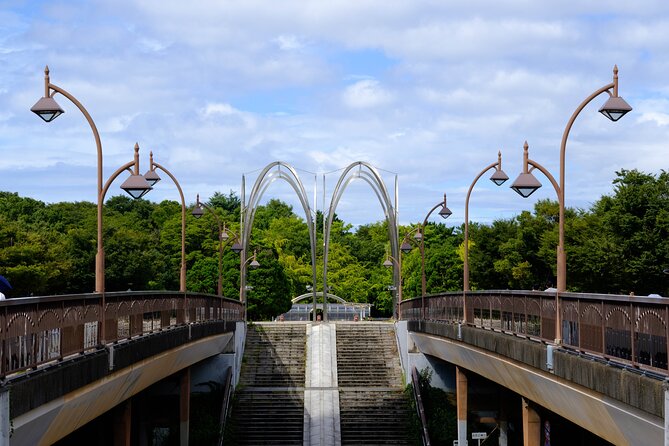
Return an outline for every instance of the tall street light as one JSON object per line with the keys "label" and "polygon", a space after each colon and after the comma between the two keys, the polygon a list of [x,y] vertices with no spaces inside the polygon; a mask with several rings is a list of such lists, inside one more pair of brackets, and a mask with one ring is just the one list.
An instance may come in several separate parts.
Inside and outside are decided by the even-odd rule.
{"label": "tall street light", "polygon": [[[501,151],[498,151],[498,160],[495,162],[485,167],[475,178],[471,184],[466,195],[465,210],[464,250],[463,275],[463,287],[464,291],[470,291],[469,280],[469,265],[468,260],[469,248],[468,244],[469,234],[469,225],[468,212],[470,196],[474,186],[484,173],[494,168],[495,170],[489,179],[496,185],[499,186],[509,179],[508,177],[502,169],[502,160]],[[463,306],[466,307],[466,298]],[[465,319],[466,321],[467,314],[465,310]]]}
{"label": "tall street light", "polygon": [[419,246],[421,257],[421,316],[424,320],[425,314],[425,308],[426,282],[425,259],[425,240],[424,233],[429,217],[437,208],[441,207],[440,211],[437,213],[444,219],[448,218],[452,214],[451,210],[447,207],[447,198],[445,192],[443,202],[438,203],[428,212],[414,237],[419,242]]}
{"label": "tall street light", "polygon": [[[132,198],[137,199],[142,197],[152,189],[150,185],[139,172],[139,145],[136,143],[134,147],[134,156],[133,161],[127,163],[120,167],[110,176],[101,189],[99,196],[102,203],[109,188],[115,179],[124,171],[129,171],[131,175],[119,186],[128,193]],[[105,293],[101,292],[101,320],[100,324],[102,333],[101,340],[101,344],[105,345],[106,333],[106,312]],[[101,268],[99,272],[99,276],[102,277],[102,282],[104,285],[104,257],[102,257]],[[102,221],[98,221],[100,233],[101,229]],[[96,279],[98,276],[98,270],[96,268]],[[99,242],[102,243],[102,238]]]}
{"label": "tall street light", "polygon": [[[564,195],[561,193],[561,189],[554,177],[548,170],[538,163],[530,159],[528,154],[529,146],[526,140],[524,144],[523,165],[523,169],[511,186],[512,189],[525,198],[527,198],[541,186],[541,184],[532,173],[535,168],[540,170],[549,180],[553,186],[558,197],[559,207],[563,206]],[[560,308],[559,293],[556,293],[556,321],[555,342],[560,343],[562,338],[561,333],[561,313]]]}
{"label": "tall street light", "polygon": [[[240,264],[240,272],[246,275],[246,267],[247,263],[251,269],[256,269],[260,267],[260,263],[257,260],[257,254],[255,250],[253,256],[246,260]],[[240,299],[243,295],[244,297],[243,301],[244,305],[244,317],[245,321],[247,320],[248,306],[248,300],[245,293],[247,285],[244,285],[244,294],[242,294],[242,290],[240,285]],[[244,251],[241,248],[239,251],[240,252]]]}
{"label": "tall street light", "polygon": [[[606,85],[595,91],[584,100],[576,109],[571,116],[564,130],[561,142],[560,153],[560,168],[559,197],[559,238],[557,250],[557,293],[566,291],[566,255],[564,247],[565,217],[565,157],[567,140],[571,129],[575,120],[582,110],[595,98],[605,92],[609,94],[609,98],[598,111],[612,121],[616,121],[633,109],[623,98],[618,96],[618,69],[616,64],[613,69],[613,82]],[[527,184],[523,190],[522,196],[527,197],[540,186]]]}
{"label": "tall street light", "polygon": [[184,196],[180,185],[172,173],[163,166],[153,161],[153,154],[151,150],[150,155],[150,164],[149,169],[144,176],[145,180],[152,186],[161,180],[160,176],[157,174],[156,169],[159,169],[165,173],[171,178],[178,190],[181,201],[181,256],[180,279],[180,292],[186,292],[186,262],[185,247],[186,225],[186,208]]}
{"label": "tall street light", "polygon": [[383,263],[383,266],[387,268],[391,268],[394,266],[396,266],[398,270],[398,275],[397,304],[397,308],[395,312],[397,315],[398,319],[401,319],[401,313],[400,313],[402,298],[402,279],[401,256],[401,250],[397,259],[388,253],[386,259]]}
{"label": "tall street light", "polygon": [[104,293],[105,286],[104,275],[104,250],[102,233],[103,209],[102,191],[103,187],[103,166],[102,147],[100,137],[96,126],[90,115],[84,106],[72,95],[66,91],[50,82],[49,71],[48,65],[44,71],[44,96],[30,109],[46,122],[50,122],[63,113],[64,111],[53,98],[56,93],[60,93],[72,102],[82,113],[88,122],[93,133],[97,149],[97,235],[97,245],[95,279],[95,293]]}
{"label": "tall street light", "polygon": [[[400,316],[399,310],[403,297],[402,274],[402,253],[407,254],[412,250],[411,235],[414,234],[413,238],[416,243],[422,243],[423,236],[421,232],[421,226],[418,226],[406,233],[400,245],[398,256],[397,259],[391,255],[387,255],[386,259],[382,265],[390,269],[393,265],[397,266],[398,272],[398,285],[397,294],[398,296],[397,309],[398,319]],[[443,203],[439,203],[433,210],[437,207],[443,205],[442,211],[446,216],[450,215],[450,211],[445,205],[445,200]]]}
{"label": "tall street light", "polygon": [[203,216],[205,210],[211,213],[214,217],[218,226],[218,237],[219,241],[218,258],[218,275],[217,294],[222,297],[222,255],[224,246],[229,242],[233,240],[237,242],[232,246],[232,250],[238,254],[241,250],[241,246],[238,242],[238,236],[233,232],[235,238],[231,239],[227,231],[225,224],[213,209],[199,200],[199,194],[197,194],[196,204],[192,211],[192,215],[198,219]]}

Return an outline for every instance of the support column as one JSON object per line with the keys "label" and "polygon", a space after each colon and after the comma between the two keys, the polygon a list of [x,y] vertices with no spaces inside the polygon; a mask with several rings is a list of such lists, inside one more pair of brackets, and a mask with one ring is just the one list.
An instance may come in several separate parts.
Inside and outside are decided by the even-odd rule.
{"label": "support column", "polygon": [[0,446],[9,446],[10,442],[11,427],[10,416],[10,404],[9,391],[7,387],[2,387],[4,388],[0,388]]}
{"label": "support column", "polygon": [[180,446],[188,446],[189,442],[189,428],[190,396],[190,366],[183,371],[180,380]]}
{"label": "support column", "polygon": [[499,409],[498,423],[499,429],[499,437],[498,442],[499,446],[508,446],[508,420],[507,409],[505,405],[507,398],[508,393],[502,388],[500,392]]}
{"label": "support column", "polygon": [[458,443],[459,446],[467,446],[467,400],[468,384],[467,377],[463,371],[458,367],[456,367],[456,387],[457,409],[457,421]]}
{"label": "support column", "polygon": [[669,446],[669,388],[666,383],[664,386],[664,393],[665,397],[664,402],[664,424],[665,430],[664,428],[665,433],[664,438],[664,446]]}
{"label": "support column", "polygon": [[541,422],[539,414],[531,406],[528,400],[522,398],[522,404],[523,436],[523,446],[540,446],[541,432]]}
{"label": "support column", "polygon": [[132,407],[131,399],[129,398],[118,405],[114,410],[114,446],[131,446],[131,405]]}

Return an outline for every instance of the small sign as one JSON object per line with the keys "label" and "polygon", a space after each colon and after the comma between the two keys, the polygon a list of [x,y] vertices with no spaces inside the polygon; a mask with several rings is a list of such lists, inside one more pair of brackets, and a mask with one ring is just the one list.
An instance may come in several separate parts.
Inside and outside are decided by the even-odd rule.
{"label": "small sign", "polygon": [[472,438],[473,440],[477,440],[486,439],[488,435],[487,434],[486,432],[473,432],[472,434]]}

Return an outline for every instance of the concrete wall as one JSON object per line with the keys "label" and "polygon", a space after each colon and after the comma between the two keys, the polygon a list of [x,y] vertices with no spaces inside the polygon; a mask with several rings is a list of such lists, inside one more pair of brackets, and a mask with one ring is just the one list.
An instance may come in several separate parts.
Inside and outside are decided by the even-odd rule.
{"label": "concrete wall", "polygon": [[408,334],[417,349],[424,353],[471,371],[495,382],[579,425],[612,443],[646,446],[664,444],[664,387],[661,381],[559,351],[553,355],[554,371],[549,371],[546,365],[547,346],[541,343],[510,335],[479,329],[437,322],[411,321],[407,324]]}
{"label": "concrete wall", "polygon": [[[85,355],[26,374],[4,385],[2,390],[9,389],[10,401],[10,415],[13,425],[12,445],[50,444],[70,433],[151,385],[179,371],[226,352],[215,365],[227,367],[228,363],[237,368],[241,363],[241,351],[238,359],[232,350],[243,343],[244,329],[237,333],[238,323],[215,322],[167,330],[157,335],[142,337],[127,343],[111,346],[90,355]],[[122,368],[118,367],[119,362],[131,364]],[[120,351],[122,355],[114,357]]]}

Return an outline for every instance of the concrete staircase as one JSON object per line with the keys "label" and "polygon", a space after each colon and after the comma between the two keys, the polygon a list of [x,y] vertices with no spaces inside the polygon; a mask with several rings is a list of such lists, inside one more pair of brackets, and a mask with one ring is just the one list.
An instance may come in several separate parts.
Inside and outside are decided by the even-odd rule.
{"label": "concrete staircase", "polygon": [[303,445],[304,409],[305,357],[305,324],[281,324],[259,324],[249,325],[246,338],[244,357],[239,383],[233,404],[232,411],[226,430],[226,445]]}
{"label": "concrete staircase", "polygon": [[337,323],[337,369],[339,390],[341,445],[412,445],[409,421],[413,415],[410,410],[409,402],[403,391],[404,387],[393,325],[388,323]]}
{"label": "concrete staircase", "polygon": [[409,428],[412,415],[405,393],[393,325],[389,323],[356,322],[352,323],[323,323],[311,324],[282,322],[249,325],[240,379],[226,428],[225,445],[304,445],[308,446],[371,445],[412,445]]}

